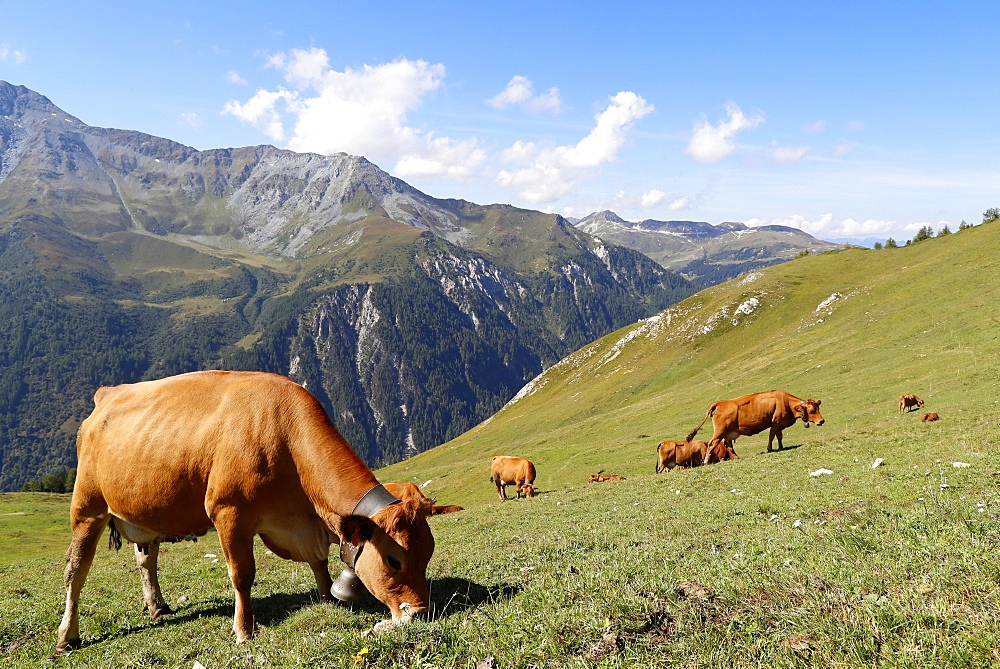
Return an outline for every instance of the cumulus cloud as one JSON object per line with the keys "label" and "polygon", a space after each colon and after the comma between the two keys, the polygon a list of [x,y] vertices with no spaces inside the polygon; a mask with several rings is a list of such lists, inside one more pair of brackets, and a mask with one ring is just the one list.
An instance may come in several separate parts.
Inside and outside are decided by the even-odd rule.
{"label": "cumulus cloud", "polygon": [[441,87],[445,74],[444,65],[403,58],[384,64],[340,71],[330,68],[327,52],[319,47],[270,55],[266,65],[282,72],[287,86],[273,91],[259,90],[246,102],[230,101],[222,111],[259,129],[276,142],[287,140],[286,147],[294,151],[327,154],[343,152],[364,156],[405,176],[433,176],[447,174],[457,178],[478,168],[485,158],[475,139],[457,141],[416,128],[409,124],[408,115],[420,107],[426,97]]}
{"label": "cumulus cloud", "polygon": [[529,78],[521,75],[516,75],[508,83],[504,90],[492,98],[487,100],[487,104],[498,109],[503,109],[513,106],[518,106],[532,113],[548,112],[557,113],[561,111],[562,105],[558,89],[554,87],[550,88],[544,93],[535,96],[533,85]]}
{"label": "cumulus cloud", "polygon": [[802,129],[803,132],[809,134],[818,134],[826,131],[827,127],[827,121],[823,120],[821,120],[804,125]]}
{"label": "cumulus cloud", "polygon": [[226,76],[228,82],[233,84],[240,85],[245,85],[248,83],[238,72],[234,71],[229,71]]}
{"label": "cumulus cloud", "polygon": [[878,219],[857,220],[849,217],[836,221],[831,213],[827,213],[814,218],[796,214],[785,217],[768,220],[755,219],[750,225],[781,225],[798,228],[816,237],[823,239],[885,237],[898,233],[900,229],[907,230],[912,228],[914,232],[925,223],[918,223],[902,224],[898,222]]}
{"label": "cumulus cloud", "polygon": [[810,148],[806,146],[799,146],[797,147],[774,147],[771,152],[772,157],[779,162],[784,163],[797,162],[805,158]]}
{"label": "cumulus cloud", "polygon": [[12,63],[16,65],[23,63],[27,60],[27,53],[21,50],[12,48],[5,45],[0,45],[0,62]]}
{"label": "cumulus cloud", "polygon": [[604,164],[615,159],[628,136],[628,132],[636,121],[653,111],[653,106],[635,92],[623,91],[610,98],[608,107],[595,116],[595,125],[589,134],[574,145],[544,147],[533,143],[517,142],[501,154],[509,162],[518,164],[514,169],[503,170],[496,176],[496,182],[502,186],[516,189],[520,196],[535,205],[553,202],[572,190],[580,180],[595,175]]}
{"label": "cumulus cloud", "polygon": [[714,125],[704,118],[695,125],[686,153],[694,159],[700,162],[716,162],[732,154],[736,148],[734,137],[738,132],[755,128],[764,121],[763,115],[757,114],[748,118],[735,103],[728,103],[725,107],[727,118]]}

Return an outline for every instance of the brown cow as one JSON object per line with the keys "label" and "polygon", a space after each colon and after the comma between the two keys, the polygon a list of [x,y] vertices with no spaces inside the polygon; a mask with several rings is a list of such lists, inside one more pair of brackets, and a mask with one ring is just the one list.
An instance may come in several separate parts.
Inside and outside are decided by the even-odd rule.
{"label": "brown cow", "polygon": [[803,400],[782,390],[771,390],[742,396],[731,400],[721,400],[711,405],[702,421],[688,436],[688,441],[692,440],[707,419],[712,416],[714,432],[709,444],[710,451],[721,441],[725,442],[729,456],[733,459],[738,459],[732,444],[741,435],[752,436],[770,427],[768,452],[772,451],[773,440],[777,437],[779,451],[783,449],[782,430],[794,424],[800,417],[807,428],[811,422],[821,425],[825,422],[819,410],[821,401],[812,399]]}
{"label": "brown cow", "polygon": [[535,495],[533,483],[536,475],[535,465],[529,460],[524,458],[509,456],[493,456],[491,463],[491,475],[490,479],[496,486],[499,498],[502,502],[508,499],[506,492],[506,485],[516,485],[516,498],[524,497],[529,498]]}
{"label": "brown cow", "polygon": [[[432,504],[436,501],[432,498],[426,497],[418,486],[411,482],[393,482],[383,484],[389,493],[401,500],[412,499],[419,501],[426,499]],[[436,505],[432,507],[431,515],[439,515],[456,512],[464,510],[462,506],[450,505],[438,506]]]}
{"label": "brown cow", "polygon": [[733,460],[738,459],[738,457],[730,444],[724,440],[721,440],[708,450],[706,458],[706,464],[715,464],[727,460]]}
{"label": "brown cow", "polygon": [[939,414],[935,412],[924,413],[921,417],[921,422],[931,422],[939,420],[940,418]]}
{"label": "brown cow", "polygon": [[664,440],[659,443],[657,449],[657,455],[656,474],[675,467],[688,468],[700,466],[707,463],[708,447],[707,442],[699,440],[693,441],[684,441]]}
{"label": "brown cow", "polygon": [[203,535],[215,526],[235,592],[234,630],[237,644],[254,635],[255,621],[250,593],[255,578],[254,537],[258,534],[269,549],[283,558],[309,563],[323,600],[330,600],[332,581],[328,569],[329,546],[335,542],[357,547],[352,566],[368,590],[389,607],[393,622],[407,622],[427,609],[430,595],[425,571],[435,546],[427,520],[432,506],[425,500],[398,500],[390,496],[335,428],[317,400],[301,386],[284,377],[263,372],[193,372],[155,381],[101,388],[95,395],[95,409],[80,427],[77,439],[78,470],[70,510],[72,534],[65,573],[66,609],[57,635],[57,653],[80,647],[79,598],[104,529],[110,525],[112,539],[132,541],[143,586],[145,607],[153,620],[171,611],[160,591],[156,568],[160,543]]}
{"label": "brown cow", "polygon": [[925,402],[914,394],[905,394],[900,396],[899,401],[899,412],[909,411],[921,408],[924,406]]}

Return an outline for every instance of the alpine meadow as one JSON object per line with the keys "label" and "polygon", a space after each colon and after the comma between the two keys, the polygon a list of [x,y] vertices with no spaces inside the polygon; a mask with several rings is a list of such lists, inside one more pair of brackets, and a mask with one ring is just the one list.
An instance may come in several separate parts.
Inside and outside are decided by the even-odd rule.
{"label": "alpine meadow", "polygon": [[[371,634],[386,609],[373,600],[350,608],[320,603],[308,566],[279,559],[257,543],[257,581],[253,592],[260,630],[252,640],[235,646],[231,631],[232,591],[216,535],[162,547],[159,580],[176,615],[152,624],[142,610],[142,591],[131,552],[100,549],[81,600],[82,649],[51,661],[59,667],[476,667],[983,667],[1000,665],[1000,493],[1000,384],[998,220],[897,248],[840,250],[804,255],[703,290],[658,313],[589,343],[546,369],[491,418],[446,443],[375,472],[381,482],[414,482],[441,504],[460,504],[465,510],[431,518],[437,548],[428,570],[433,608],[428,620]],[[50,657],[64,601],[63,553],[69,540],[67,494],[12,493],[0,495],[0,651],[4,666],[35,667]],[[768,453],[765,432],[735,441],[740,460],[655,474],[656,447],[662,439],[683,439],[715,401],[774,388],[821,401],[825,425],[785,429],[784,450]],[[529,457],[537,467],[536,497],[499,502],[489,476],[492,455]],[[926,402],[920,411],[900,412],[899,397],[913,392]],[[622,475],[624,480],[588,483],[597,472]],[[930,410],[941,415],[936,423],[919,420]]]}

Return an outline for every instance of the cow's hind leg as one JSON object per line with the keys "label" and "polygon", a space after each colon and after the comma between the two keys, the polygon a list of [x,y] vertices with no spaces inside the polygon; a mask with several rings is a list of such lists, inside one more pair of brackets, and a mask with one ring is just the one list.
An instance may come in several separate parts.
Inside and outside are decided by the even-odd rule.
{"label": "cow's hind leg", "polygon": [[136,562],[139,570],[143,588],[144,605],[142,610],[148,610],[152,621],[157,621],[160,617],[174,613],[163,597],[158,580],[158,557],[160,545],[160,541],[155,541],[145,544],[135,544],[134,549]]}
{"label": "cow's hind leg", "polygon": [[77,649],[81,646],[79,630],[79,598],[93,562],[98,544],[110,518],[105,514],[100,514],[94,517],[77,517],[75,510],[71,515],[72,539],[66,555],[65,583],[66,591],[66,599],[64,615],[57,633],[56,655]]}
{"label": "cow's hind leg", "polygon": [[227,564],[229,575],[235,591],[235,607],[233,627],[237,643],[241,643],[252,637],[256,627],[251,598],[251,589],[255,579],[255,561],[253,553],[253,544],[254,532],[241,521],[238,511],[232,508],[224,508],[211,514]]}

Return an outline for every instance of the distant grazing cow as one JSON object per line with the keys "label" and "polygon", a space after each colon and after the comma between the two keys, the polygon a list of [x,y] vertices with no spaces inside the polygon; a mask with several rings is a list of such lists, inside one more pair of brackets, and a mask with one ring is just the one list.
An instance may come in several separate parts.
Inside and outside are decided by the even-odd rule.
{"label": "distant grazing cow", "polygon": [[[390,493],[401,500],[413,499],[418,501],[427,499],[432,505],[436,500],[425,496],[418,486],[411,482],[390,482],[383,485]],[[462,506],[450,505],[438,506],[436,505],[432,507],[432,515],[438,515],[465,510]]]}
{"label": "distant grazing cow", "polygon": [[625,480],[624,476],[615,474],[613,475],[606,475],[602,472],[605,470],[601,470],[596,474],[590,474],[588,483],[599,483],[609,481],[616,481]]}
{"label": "distant grazing cow", "polygon": [[665,440],[658,443],[657,452],[656,474],[675,467],[688,468],[700,466],[707,463],[708,451],[708,443],[700,440],[692,441],[685,441]]}
{"label": "distant grazing cow", "polygon": [[235,594],[234,630],[237,644],[254,635],[255,623],[250,592],[255,579],[254,537],[258,535],[269,549],[282,558],[309,563],[323,600],[332,600],[328,558],[330,544],[355,547],[352,565],[364,586],[390,609],[393,622],[407,622],[427,609],[429,597],[426,569],[435,545],[427,520],[432,508],[429,500],[399,500],[389,494],[328,419],[320,403],[303,387],[286,378],[263,372],[192,372],[155,381],[100,388],[95,395],[95,409],[80,427],[77,439],[78,470],[70,508],[71,539],[65,572],[66,608],[57,636],[57,653],[80,648],[79,598],[103,531],[110,526],[112,539],[120,547],[122,537],[135,544],[135,556],[143,587],[144,606],[153,620],[171,612],[158,584],[157,563],[160,543],[198,536],[216,528]]}
{"label": "distant grazing cow", "polygon": [[931,422],[939,420],[940,418],[939,414],[935,412],[924,413],[921,417],[921,422]]}
{"label": "distant grazing cow", "polygon": [[909,411],[921,408],[925,405],[923,400],[913,394],[905,394],[900,396],[899,401],[899,412]]}
{"label": "distant grazing cow", "polygon": [[506,486],[511,485],[516,485],[516,497],[532,497],[536,494],[533,485],[536,475],[535,465],[529,460],[524,458],[509,456],[493,456],[491,464],[491,475],[490,479],[496,486],[500,501],[507,501]]}
{"label": "distant grazing cow", "polygon": [[770,428],[768,450],[772,451],[773,440],[777,437],[779,451],[783,449],[782,430],[794,424],[800,417],[807,429],[812,421],[821,426],[825,422],[819,410],[821,401],[812,399],[803,400],[782,390],[771,390],[742,396],[731,400],[721,400],[711,405],[701,423],[688,435],[687,440],[691,441],[708,418],[712,416],[714,432],[709,444],[710,452],[720,441],[725,442],[729,458],[738,459],[732,444],[740,435],[751,436]]}

